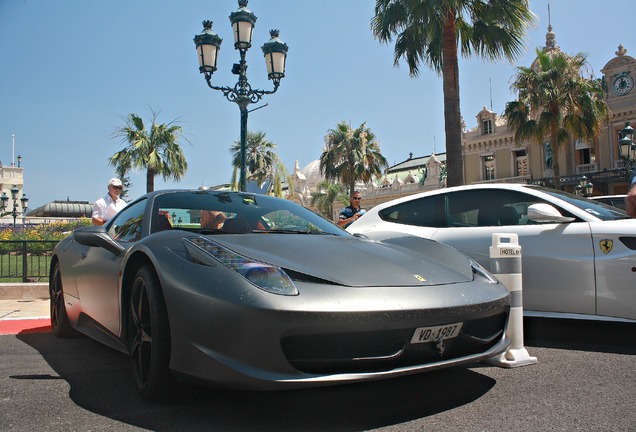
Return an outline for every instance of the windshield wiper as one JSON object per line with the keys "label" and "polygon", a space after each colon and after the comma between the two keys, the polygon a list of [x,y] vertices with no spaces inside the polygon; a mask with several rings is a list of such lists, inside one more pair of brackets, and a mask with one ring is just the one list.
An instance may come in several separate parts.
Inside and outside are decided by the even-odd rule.
{"label": "windshield wiper", "polygon": [[299,234],[320,235],[336,235],[334,234],[323,231],[317,231],[297,229],[256,229],[251,232],[256,233],[261,233],[284,234]]}

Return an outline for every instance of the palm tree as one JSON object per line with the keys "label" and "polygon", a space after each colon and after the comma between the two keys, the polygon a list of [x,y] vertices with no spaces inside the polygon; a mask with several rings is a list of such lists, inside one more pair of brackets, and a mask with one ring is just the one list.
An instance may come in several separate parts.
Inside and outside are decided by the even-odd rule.
{"label": "palm tree", "polygon": [[337,181],[348,187],[350,195],[354,193],[356,181],[370,182],[374,176],[378,177],[382,174],[382,170],[388,166],[387,160],[381,153],[379,144],[375,136],[364,123],[354,130],[345,121],[338,123],[335,129],[329,130],[325,138],[325,147],[320,158],[320,171],[328,181]]}
{"label": "palm tree", "polygon": [[345,206],[349,204],[349,198],[345,193],[344,186],[324,180],[317,184],[316,192],[311,193],[311,205],[315,207],[322,215],[330,220],[333,220],[333,205],[334,201],[339,201]]}
{"label": "palm tree", "polygon": [[[257,181],[260,186],[266,179],[271,179],[276,166],[279,160],[275,150],[277,145],[266,140],[264,132],[248,132],[246,138],[246,163],[247,177]],[[241,145],[240,141],[235,141],[230,148],[232,156],[232,165],[236,168],[240,167],[240,151]]]}
{"label": "palm tree", "polygon": [[559,147],[578,139],[596,142],[604,124],[609,118],[610,112],[604,97],[604,92],[600,80],[584,78],[581,71],[587,64],[586,55],[582,53],[572,56],[559,52],[544,52],[537,50],[537,59],[532,67],[518,67],[515,80],[511,87],[519,93],[518,100],[507,103],[504,114],[510,126],[515,128],[515,140],[519,142],[526,139],[541,145],[549,137],[548,149],[551,153],[555,189],[561,189],[560,178]]}
{"label": "palm tree", "polygon": [[281,198],[284,198],[285,192],[283,189],[283,184],[286,183],[288,187],[288,190],[293,191],[294,189],[293,184],[293,180],[288,171],[284,163],[278,158],[273,168],[273,171],[271,176],[272,182],[270,193],[274,196]]}
{"label": "palm tree", "polygon": [[179,142],[183,137],[181,127],[174,124],[174,120],[166,125],[157,123],[158,113],[152,111],[152,123],[149,131],[142,118],[132,113],[125,117],[121,117],[125,124],[115,130],[114,135],[122,138],[122,142],[127,143],[126,147],[116,153],[108,159],[109,164],[115,167],[117,174],[123,177],[132,170],[146,170],[146,192],[154,192],[154,180],[157,175],[162,175],[164,180],[172,179],[178,181],[185,175],[188,166],[186,159]]}
{"label": "palm tree", "polygon": [[373,34],[381,43],[390,43],[395,36],[394,65],[398,65],[401,58],[406,60],[411,76],[419,76],[421,62],[442,76],[443,83],[447,169],[449,186],[463,185],[463,166],[459,83],[458,46],[463,57],[469,57],[474,53],[487,60],[496,60],[504,57],[512,61],[522,53],[523,37],[528,26],[535,23],[535,15],[530,11],[528,0],[376,0],[375,15],[371,22]]}

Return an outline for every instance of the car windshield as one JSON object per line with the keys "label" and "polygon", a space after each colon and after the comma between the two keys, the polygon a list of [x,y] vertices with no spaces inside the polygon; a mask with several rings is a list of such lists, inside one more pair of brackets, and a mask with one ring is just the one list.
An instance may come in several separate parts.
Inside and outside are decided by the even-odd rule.
{"label": "car windshield", "polygon": [[233,192],[205,191],[176,191],[158,195],[154,201],[152,232],[170,229],[179,229],[207,234],[235,234],[258,233],[298,234],[323,234],[349,236],[350,234],[313,212],[291,201],[264,195]]}
{"label": "car windshield", "polygon": [[567,202],[597,217],[602,220],[609,220],[628,219],[630,218],[625,211],[616,207],[583,197],[566,192],[544,187],[532,187],[535,189],[540,190],[552,196]]}

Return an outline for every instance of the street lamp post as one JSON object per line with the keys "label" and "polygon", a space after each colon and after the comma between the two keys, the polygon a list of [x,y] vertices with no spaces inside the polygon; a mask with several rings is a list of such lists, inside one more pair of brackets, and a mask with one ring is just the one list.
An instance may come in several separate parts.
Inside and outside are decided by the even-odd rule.
{"label": "street lamp post", "polygon": [[623,160],[628,183],[630,182],[632,175],[636,158],[636,146],[633,141],[634,137],[634,129],[630,126],[630,122],[627,121],[624,128],[618,132],[619,136],[618,146],[620,158]]}
{"label": "street lamp post", "polygon": [[222,39],[212,31],[212,21],[203,21],[203,31],[194,38],[199,60],[199,71],[203,74],[208,85],[211,89],[221,91],[227,100],[235,103],[239,106],[241,119],[240,128],[240,191],[246,191],[246,151],[248,106],[261,100],[264,95],[275,93],[280,85],[280,81],[284,76],[288,46],[279,39],[279,30],[270,30],[271,39],[266,43],[262,47],[267,66],[268,79],[273,81],[274,88],[270,91],[253,89],[248,82],[246,56],[247,50],[251,47],[252,33],[257,17],[247,9],[248,0],[238,0],[239,10],[230,14],[230,18],[235,41],[234,46],[240,53],[240,62],[233,64],[232,73],[239,76],[238,81],[234,87],[212,85],[211,80],[212,75],[217,69],[217,59]]}
{"label": "street lamp post", "polygon": [[587,197],[591,197],[593,194],[593,184],[590,182],[586,176],[582,176],[579,181],[579,183],[575,188],[575,194],[581,196]]}
{"label": "street lamp post", "polygon": [[11,194],[11,198],[13,203],[13,207],[11,211],[6,211],[9,199],[5,191],[0,197],[0,208],[1,216],[12,215],[13,217],[13,225],[15,228],[17,216],[21,214],[18,211],[18,201],[20,201],[22,208],[22,214],[24,214],[28,207],[28,199],[25,194],[18,200],[18,196],[19,190],[15,184],[10,190]]}

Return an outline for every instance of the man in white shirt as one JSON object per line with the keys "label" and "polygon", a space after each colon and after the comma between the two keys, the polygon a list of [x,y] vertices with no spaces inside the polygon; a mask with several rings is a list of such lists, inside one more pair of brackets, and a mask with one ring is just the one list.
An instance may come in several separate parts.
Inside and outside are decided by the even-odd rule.
{"label": "man in white shirt", "polygon": [[97,200],[93,205],[92,220],[93,224],[99,226],[103,225],[114,216],[122,209],[126,206],[126,202],[119,197],[123,189],[123,185],[119,178],[112,178],[108,184],[108,194],[104,197]]}

